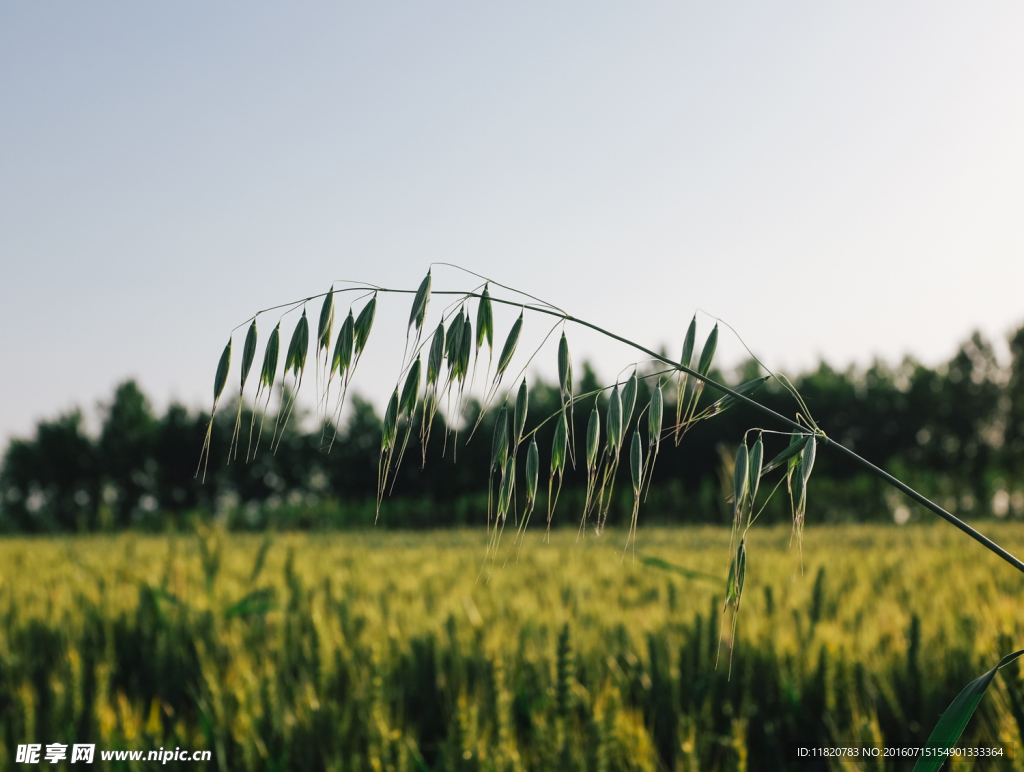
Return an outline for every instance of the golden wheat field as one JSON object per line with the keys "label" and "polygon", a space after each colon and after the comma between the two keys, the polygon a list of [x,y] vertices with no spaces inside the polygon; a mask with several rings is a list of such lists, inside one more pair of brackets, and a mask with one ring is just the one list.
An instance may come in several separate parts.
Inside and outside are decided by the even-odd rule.
{"label": "golden wheat field", "polygon": [[[728,562],[728,531],[712,528],[640,529],[634,558],[621,531],[581,539],[570,529],[528,535],[520,555],[484,564],[484,532],[232,534],[209,530],[189,534],[4,539],[0,546],[0,765],[8,765],[18,744],[91,742],[104,749],[203,748],[213,751],[206,768],[223,770],[636,769],[815,769],[815,763],[793,763],[786,749],[792,744],[922,745],[942,710],[964,685],[1024,641],[1024,578],[950,527],[936,526],[808,528],[798,550],[787,527],[755,530],[749,542],[748,567],[730,672],[730,620],[720,614]],[[1022,743],[1024,681],[1009,667],[986,696],[961,743]],[[982,529],[1014,553],[1024,553],[1024,526],[993,522]],[[143,769],[155,762],[100,761],[109,768]],[[883,769],[882,764],[848,762],[844,768]]]}

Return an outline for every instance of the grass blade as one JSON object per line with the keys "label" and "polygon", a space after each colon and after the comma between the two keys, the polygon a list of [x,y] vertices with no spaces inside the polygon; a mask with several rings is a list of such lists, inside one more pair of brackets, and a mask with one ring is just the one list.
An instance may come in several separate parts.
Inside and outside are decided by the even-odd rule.
{"label": "grass blade", "polygon": [[[1020,650],[1003,657],[995,667],[970,683],[961,691],[942,715],[929,737],[925,747],[929,749],[940,749],[951,748],[955,746],[996,674],[1002,668],[1024,655],[1024,650]],[[937,772],[947,759],[945,755],[938,752],[935,756],[921,757],[914,766],[914,772]]]}

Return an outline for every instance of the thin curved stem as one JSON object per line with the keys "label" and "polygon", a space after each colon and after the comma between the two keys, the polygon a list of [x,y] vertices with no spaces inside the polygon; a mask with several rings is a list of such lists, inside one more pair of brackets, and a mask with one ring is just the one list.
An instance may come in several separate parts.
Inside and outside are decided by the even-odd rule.
{"label": "thin curved stem", "polygon": [[1024,573],[1024,563],[994,542],[967,524],[911,488],[896,478],[839,443],[823,435],[818,437],[823,443],[836,449],[878,476],[920,504],[941,517],[983,545],[1020,571]]}

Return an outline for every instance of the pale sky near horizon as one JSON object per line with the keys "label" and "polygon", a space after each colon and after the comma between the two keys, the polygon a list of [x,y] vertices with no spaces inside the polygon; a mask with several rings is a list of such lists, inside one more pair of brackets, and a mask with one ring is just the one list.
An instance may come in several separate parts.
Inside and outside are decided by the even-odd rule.
{"label": "pale sky near horizon", "polygon": [[[697,307],[728,320],[768,364],[795,372],[824,359],[837,367],[911,355],[930,364],[946,360],[975,328],[998,342],[1024,322],[1024,9],[1021,3],[730,3],[137,4],[0,4],[0,322],[5,333],[0,443],[77,404],[90,413],[119,380],[135,376],[160,410],[172,399],[207,408],[216,362],[229,331],[258,309],[326,290],[333,279],[352,278],[414,289],[431,261],[450,261],[542,296],[571,312],[650,346],[676,352]],[[409,302],[386,301],[355,388],[383,400],[394,382]],[[624,350],[571,330],[575,360],[590,358],[607,378],[632,358]],[[436,268],[436,287],[463,289],[473,283]],[[742,350],[725,335],[720,360],[735,364]],[[541,357],[543,374],[554,372],[554,347]],[[261,317],[263,341],[277,318]],[[503,337],[512,317],[502,315],[497,336]]]}

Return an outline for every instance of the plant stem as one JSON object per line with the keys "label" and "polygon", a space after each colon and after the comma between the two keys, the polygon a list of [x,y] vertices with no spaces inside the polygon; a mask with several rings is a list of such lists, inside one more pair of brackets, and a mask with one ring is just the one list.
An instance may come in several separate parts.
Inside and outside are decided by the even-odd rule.
{"label": "plant stem", "polygon": [[823,436],[819,438],[827,445],[835,448],[863,466],[917,502],[941,517],[983,545],[1019,570],[1024,572],[1024,563],[991,540],[896,478],[839,443],[827,437]]}

